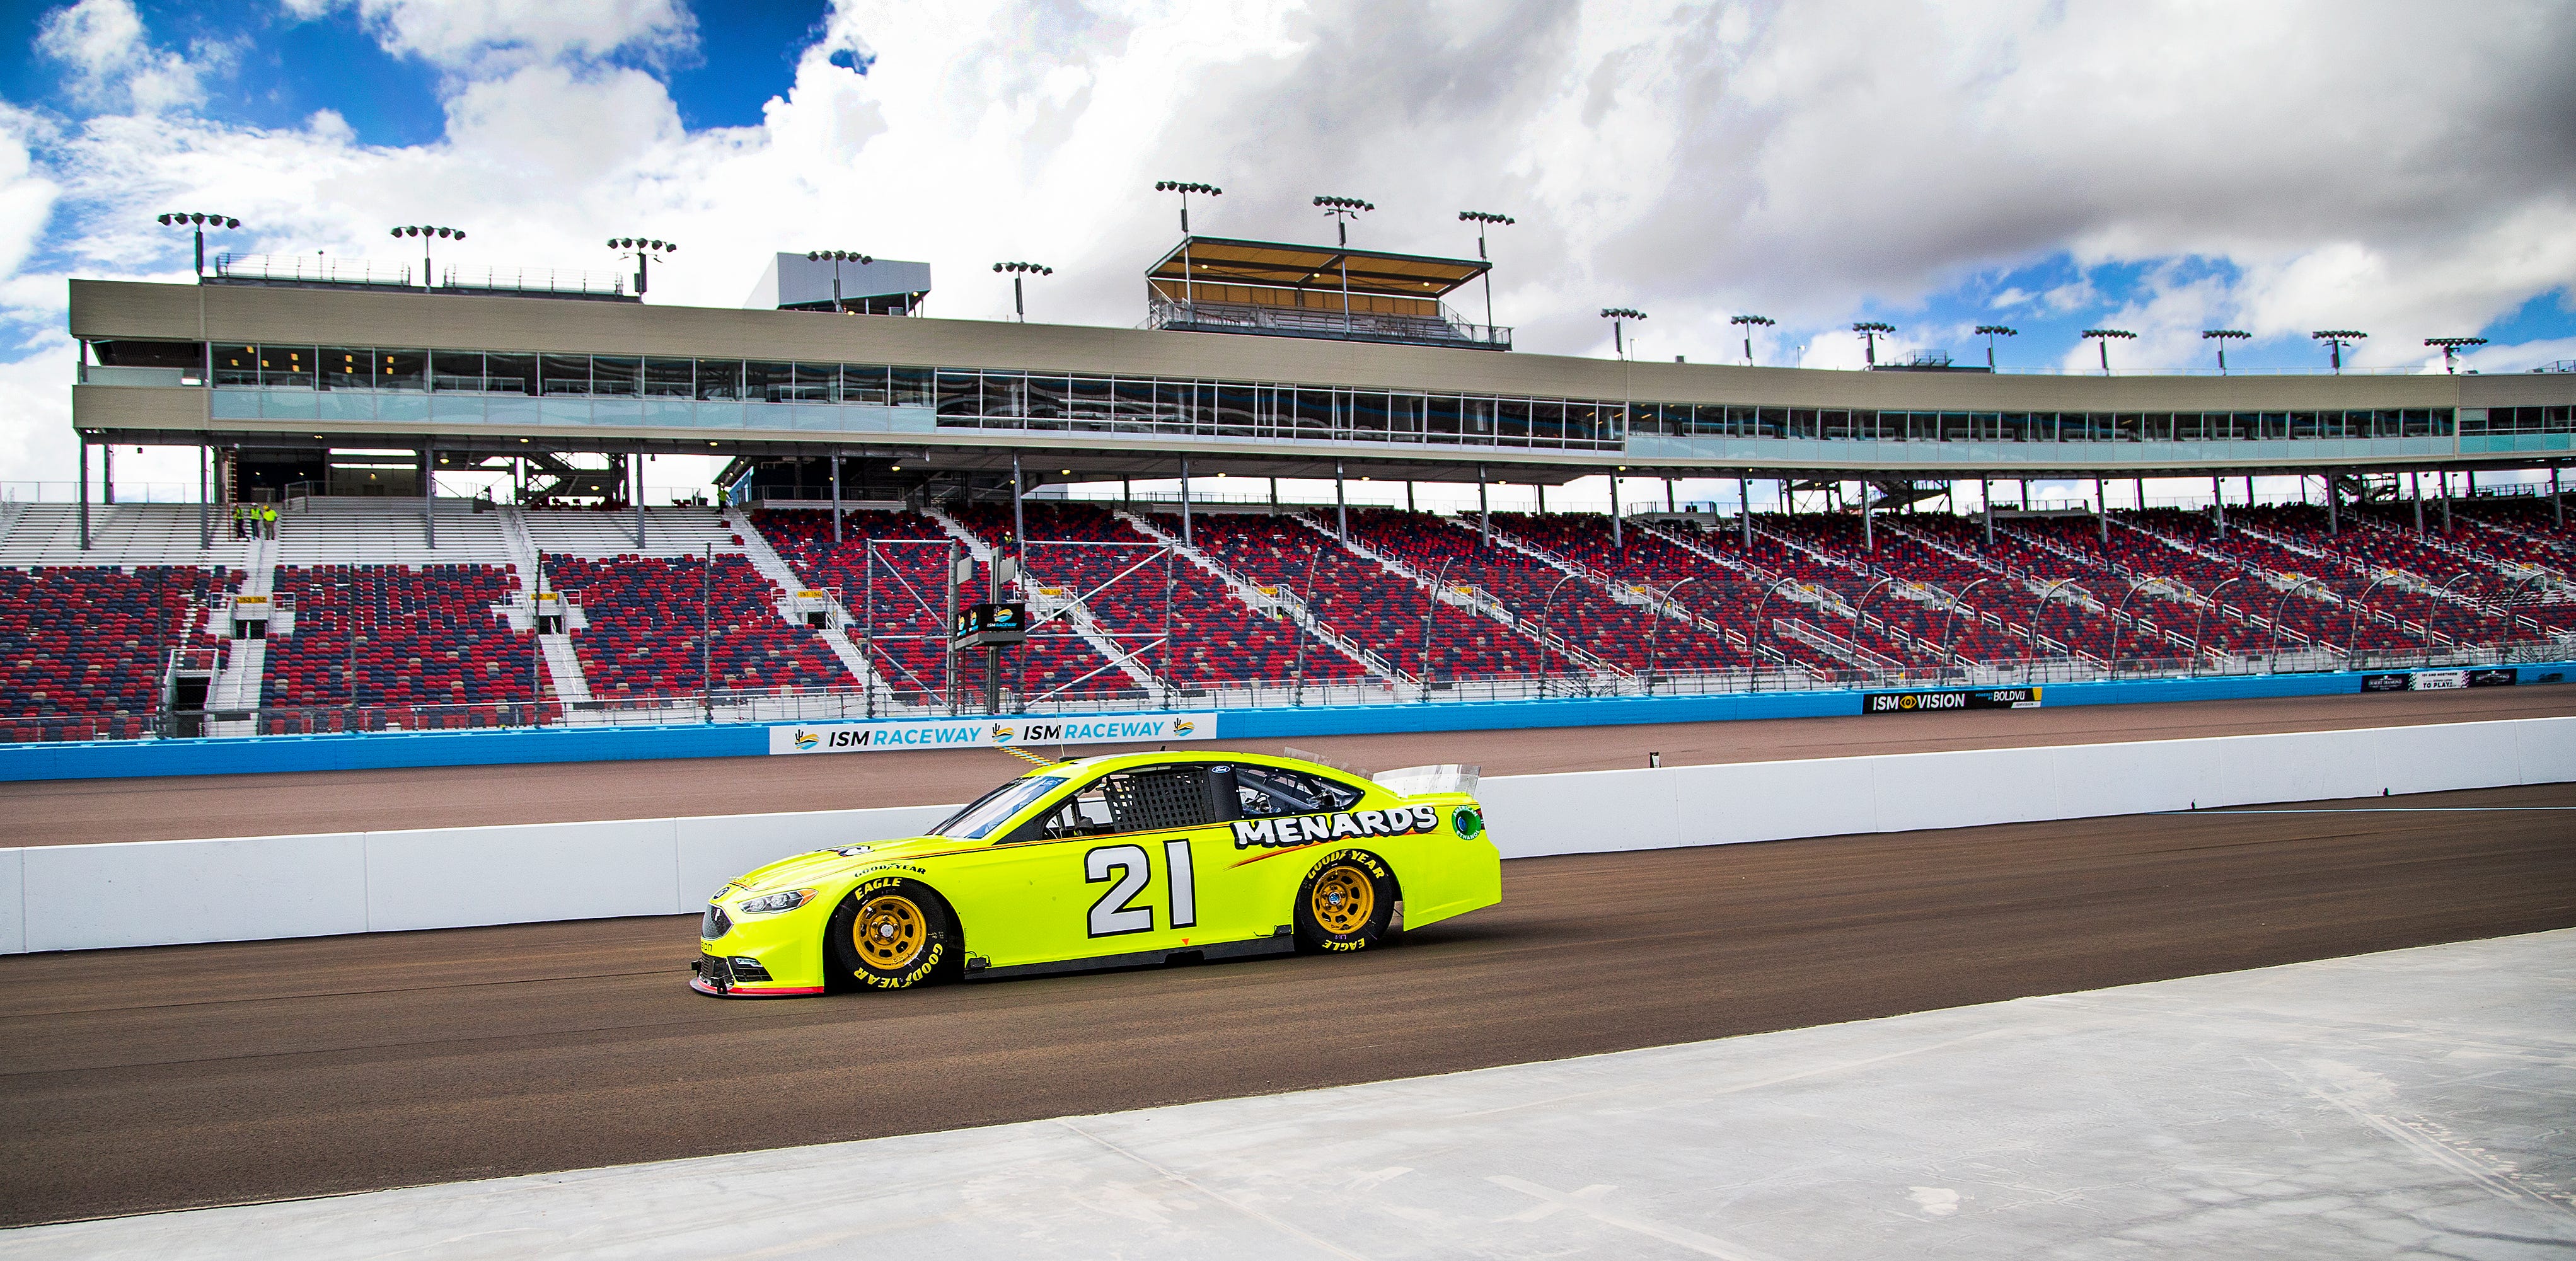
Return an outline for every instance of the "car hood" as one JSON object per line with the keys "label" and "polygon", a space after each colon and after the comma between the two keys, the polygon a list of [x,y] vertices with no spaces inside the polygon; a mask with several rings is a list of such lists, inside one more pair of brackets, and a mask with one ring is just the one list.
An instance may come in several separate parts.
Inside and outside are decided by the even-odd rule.
{"label": "car hood", "polygon": [[955,847],[958,843],[946,838],[922,836],[847,845],[792,855],[743,874],[729,882],[728,889],[754,894],[821,884],[888,861],[912,857],[927,852]]}

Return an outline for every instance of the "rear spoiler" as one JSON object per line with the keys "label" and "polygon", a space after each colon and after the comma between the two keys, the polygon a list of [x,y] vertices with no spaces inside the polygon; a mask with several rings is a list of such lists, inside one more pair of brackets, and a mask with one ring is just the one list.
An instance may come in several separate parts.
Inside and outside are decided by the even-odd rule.
{"label": "rear spoiler", "polygon": [[1402,768],[1378,773],[1372,777],[1374,782],[1399,794],[1409,796],[1437,793],[1473,793],[1477,788],[1481,769],[1479,765],[1439,764]]}

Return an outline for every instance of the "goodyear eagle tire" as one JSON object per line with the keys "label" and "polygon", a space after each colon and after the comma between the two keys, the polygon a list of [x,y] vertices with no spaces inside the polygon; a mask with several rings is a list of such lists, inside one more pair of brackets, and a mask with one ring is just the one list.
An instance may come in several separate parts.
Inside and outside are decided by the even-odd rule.
{"label": "goodyear eagle tire", "polygon": [[1300,888],[1293,914],[1298,948],[1310,952],[1352,952],[1392,942],[1397,932],[1400,891],[1390,870],[1377,855],[1354,849],[1329,854],[1315,865]]}
{"label": "goodyear eagle tire", "polygon": [[945,902],[934,892],[916,881],[890,876],[865,880],[843,900],[828,924],[826,947],[834,966],[833,978],[868,987],[894,989],[946,979],[958,972],[963,960],[954,920]]}

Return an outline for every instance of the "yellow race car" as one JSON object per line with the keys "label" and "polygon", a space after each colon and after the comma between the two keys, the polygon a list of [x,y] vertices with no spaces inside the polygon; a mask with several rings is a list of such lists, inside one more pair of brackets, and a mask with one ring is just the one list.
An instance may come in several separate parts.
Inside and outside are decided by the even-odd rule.
{"label": "yellow race car", "polygon": [[1391,942],[1401,932],[1499,902],[1499,857],[1474,796],[1473,768],[1421,767],[1369,777],[1311,762],[1252,754],[1155,752],[1094,756],[1044,764],[992,790],[919,837],[813,851],[769,864],[729,882],[704,911],[693,989],[733,997],[809,995],[844,986],[895,988],[930,982],[1307,950],[1354,951]]}

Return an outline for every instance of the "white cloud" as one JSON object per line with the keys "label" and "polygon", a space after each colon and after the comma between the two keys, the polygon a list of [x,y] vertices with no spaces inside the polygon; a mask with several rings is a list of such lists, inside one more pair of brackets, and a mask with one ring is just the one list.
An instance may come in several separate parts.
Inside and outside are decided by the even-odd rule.
{"label": "white cloud", "polygon": [[312,21],[350,12],[364,21],[388,51],[417,57],[448,68],[467,69],[495,60],[511,63],[602,58],[621,51],[666,51],[685,46],[694,38],[694,19],[680,0],[474,0],[284,0],[288,12]]}
{"label": "white cloud", "polygon": [[[602,238],[644,232],[686,246],[655,278],[656,301],[732,305],[776,249],[848,248],[935,264],[934,314],[997,317],[1010,301],[990,262],[1018,257],[1058,268],[1028,295],[1037,319],[1128,326],[1142,314],[1141,270],[1174,236],[1173,204],[1147,190],[1155,179],[1209,180],[1228,192],[1193,208],[1200,232],[1329,240],[1314,193],[1372,199],[1355,243],[1472,256],[1461,208],[1513,213],[1521,222],[1493,233],[1496,313],[1528,350],[1607,354],[1601,306],[1647,308],[1644,354],[1725,363],[1742,355],[1727,314],[1756,310],[1783,320],[1760,344],[1762,361],[1859,367],[1858,311],[1902,310],[1947,287],[2064,254],[2079,276],[2042,293],[2007,287],[1990,306],[2135,329],[2112,357],[2127,367],[2204,364],[2198,329],[2224,323],[2287,339],[2330,325],[2369,328],[2361,362],[2420,363],[2422,336],[2469,331],[2576,277],[2576,8],[2538,3],[2482,5],[2477,19],[2385,4],[2063,6],[2055,3],[1630,6],[1569,0],[1321,1],[1294,7],[1239,0],[962,0],[942,7],[846,0],[754,126],[690,133],[648,66],[696,38],[679,0],[512,4],[499,0],[287,0],[305,17],[365,21],[381,42],[447,71],[445,134],[421,146],[367,146],[327,110],[298,128],[250,128],[170,110],[174,88],[142,88],[119,64],[167,65],[126,0],[86,0],[47,19],[47,52],[113,102],[97,116],[55,124],[0,117],[0,263],[23,268],[39,223],[60,259],[0,283],[13,314],[60,328],[60,275],[185,274],[184,241],[148,223],[162,209],[222,209],[247,223],[223,247],[405,256],[384,242],[389,224],[432,221],[470,229],[441,264],[611,268]],[[1970,345],[1965,308],[1914,318],[1881,357]],[[31,349],[26,382],[62,381],[60,349]],[[2106,289],[2105,270],[2138,263],[2148,279]],[[837,49],[860,52],[865,74],[830,64]],[[2059,354],[2026,335],[2025,363]]]}
{"label": "white cloud", "polygon": [[39,27],[37,50],[65,64],[73,73],[69,85],[77,97],[112,108],[129,108],[147,115],[194,103],[204,98],[200,78],[210,63],[222,63],[229,54],[228,46],[202,46],[197,60],[150,46],[143,23],[130,0],[82,0],[47,14]]}

